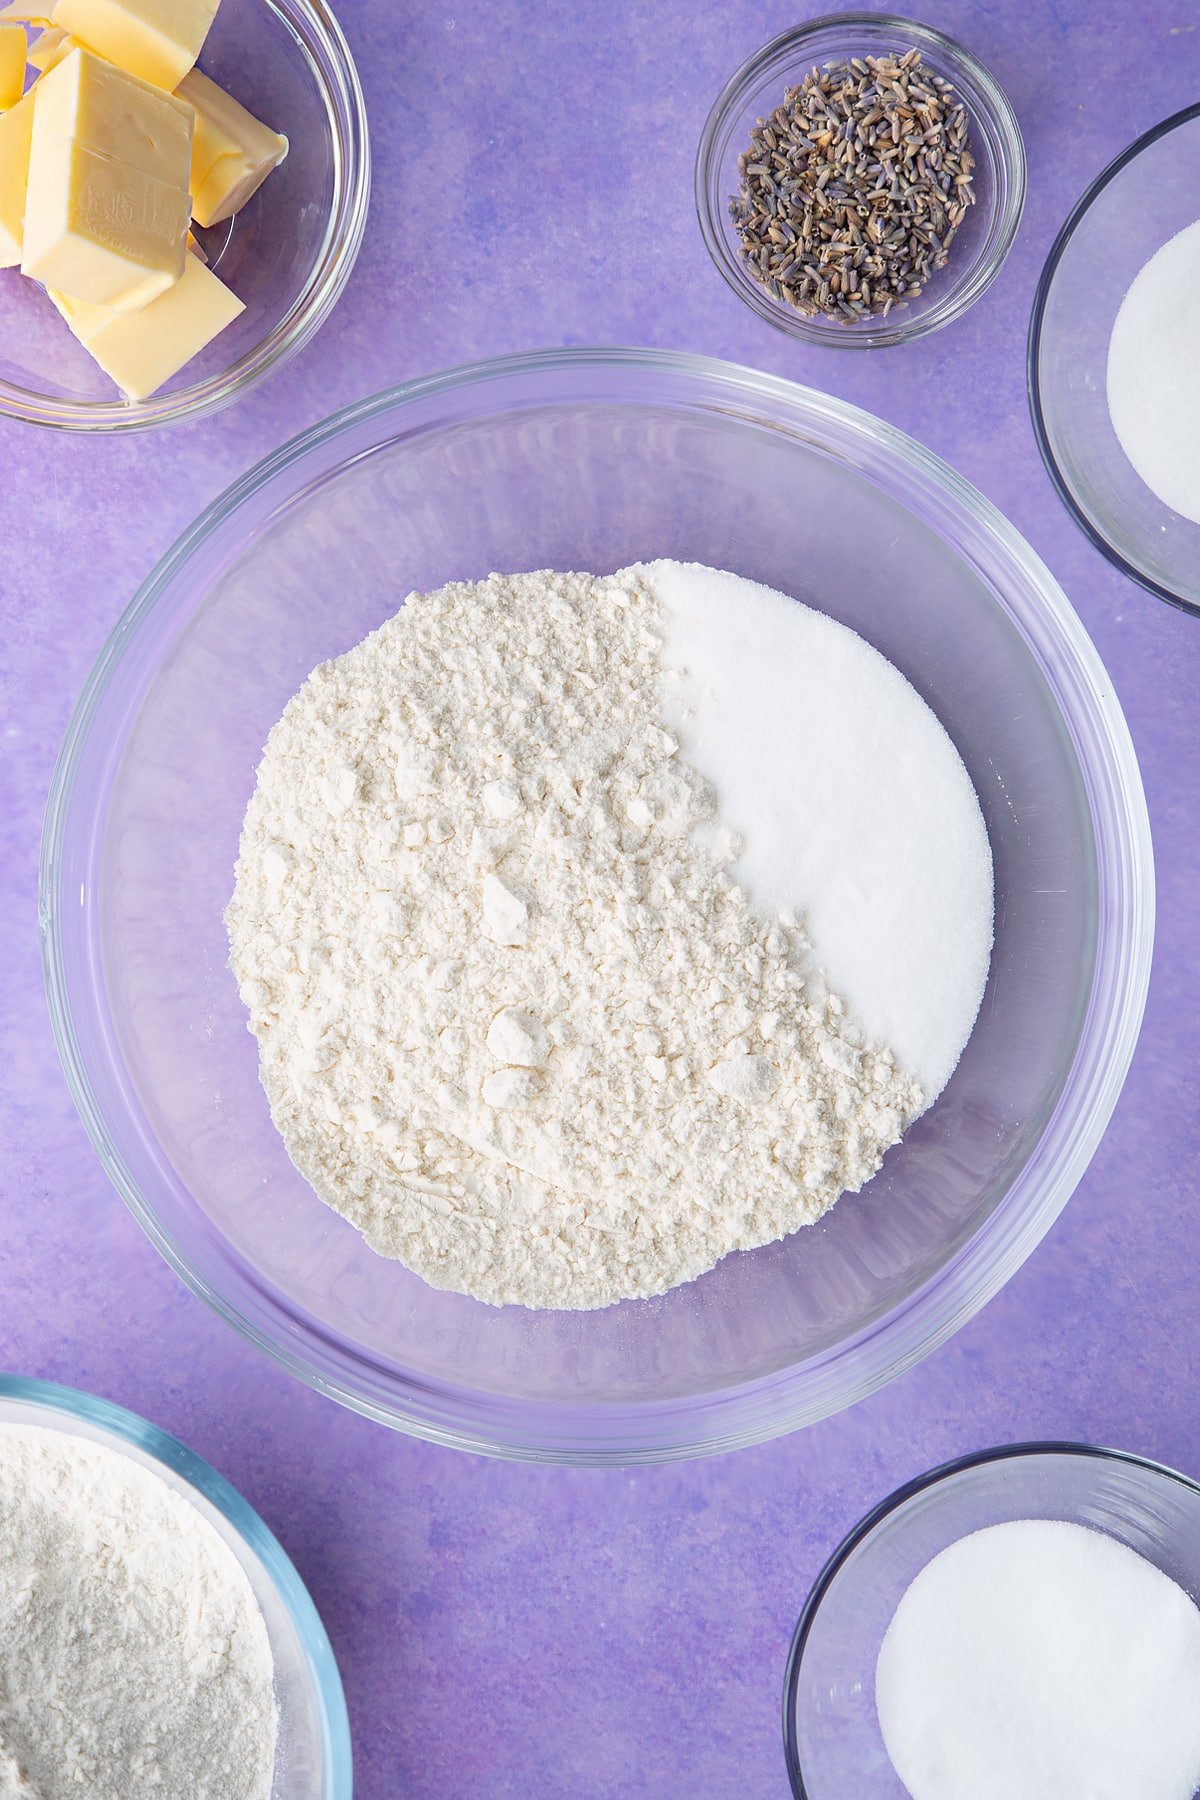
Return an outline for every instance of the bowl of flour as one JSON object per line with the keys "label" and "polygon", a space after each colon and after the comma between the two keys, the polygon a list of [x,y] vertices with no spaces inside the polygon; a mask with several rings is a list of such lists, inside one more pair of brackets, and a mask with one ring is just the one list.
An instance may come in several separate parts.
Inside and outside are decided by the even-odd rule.
{"label": "bowl of flour", "polygon": [[95,1800],[138,1800],[167,1793],[233,1800],[350,1800],[351,1764],[347,1713],[330,1645],[308,1594],[282,1549],[247,1503],[207,1463],[149,1423],[106,1401],[54,1384],[0,1375],[0,1792],[19,1800],[50,1800],[84,1791]]}
{"label": "bowl of flour", "polygon": [[1096,656],[1059,589],[1008,524],[930,455],[869,416],[788,384],[696,358],[608,350],[516,358],[421,381],[350,410],[266,462],[203,517],[152,578],[102,657],[67,737],[48,813],[42,892],[49,996],[72,1089],[115,1184],[180,1272],[240,1329],[323,1390],[405,1430],[499,1454],[590,1461],[697,1454],[784,1431],[851,1402],[927,1352],[1006,1280],[1068,1199],[1114,1105],[1140,1023],[1153,926],[1152,871],[1144,804],[1128,734]]}

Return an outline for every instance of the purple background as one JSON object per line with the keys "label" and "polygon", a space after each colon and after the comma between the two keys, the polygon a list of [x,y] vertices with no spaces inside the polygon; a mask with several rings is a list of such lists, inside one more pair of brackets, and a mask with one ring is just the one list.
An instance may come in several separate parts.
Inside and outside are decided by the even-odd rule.
{"label": "purple background", "polygon": [[[1024,394],[1025,331],[1036,277],[1055,231],[1084,185],[1135,135],[1198,96],[1200,21],[1193,0],[936,3],[924,16],[974,48],[1010,92],[1027,139],[1031,193],[1018,243],[997,283],[965,319],[917,345],[864,356],[799,347],[750,316],[707,262],[691,207],[692,153],[710,101],[737,63],[806,10],[794,4],[668,0],[461,0],[343,0],[341,13],[366,86],[377,172],[364,254],[338,311],[300,361],[217,421],[128,440],[84,441],[3,425],[0,503],[0,1366],[81,1386],[130,1406],[186,1440],[242,1489],[290,1551],[324,1615],[345,1678],[362,1800],[411,1795],[773,1795],[785,1792],[777,1704],[789,1632],[810,1581],[847,1526],[895,1484],[943,1458],[997,1441],[1052,1435],[1114,1443],[1198,1473],[1196,1223],[1200,1047],[1200,625],[1123,581],[1064,515],[1035,453]],[[36,942],[36,859],[44,800],[58,743],[93,656],[141,580],[196,511],[260,456],[343,403],[420,372],[496,352],[606,340],[710,352],[791,376],[872,408],[945,456],[1013,519],[1063,583],[1110,669],[1142,762],[1159,860],[1158,950],[1144,1033],[1111,1129],[1066,1214],[1006,1292],[938,1354],[853,1412],[776,1444],[705,1463],[631,1472],[530,1469],[470,1458],[392,1435],[305,1389],[235,1337],[167,1271],[102,1176],[64,1087],[45,1015]]]}

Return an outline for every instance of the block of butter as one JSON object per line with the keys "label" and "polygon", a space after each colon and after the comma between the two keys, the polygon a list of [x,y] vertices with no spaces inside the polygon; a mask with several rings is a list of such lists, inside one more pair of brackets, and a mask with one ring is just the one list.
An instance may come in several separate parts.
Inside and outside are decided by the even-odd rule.
{"label": "block of butter", "polygon": [[183,275],[190,215],[189,180],[193,116],[191,107],[79,47],[36,83],[26,202],[22,272],[76,297],[123,311],[138,310]]}
{"label": "block of butter", "polygon": [[15,107],[0,115],[0,267],[11,267],[20,263],[23,249],[23,226],[35,92],[31,90]]}
{"label": "block of butter", "polygon": [[269,173],[281,163],[289,150],[287,138],[271,130],[201,71],[193,69],[178,86],[177,95],[196,110],[190,182],[195,222],[204,228],[227,219],[244,206]]}
{"label": "block of butter", "polygon": [[141,78],[167,90],[174,90],[196,62],[218,8],[219,0],[56,0],[51,20],[93,50]]}
{"label": "block of butter", "polygon": [[137,401],[150,396],[204,348],[244,310],[243,304],[195,255],[187,255],[184,276],[136,315],[120,314],[109,308],[93,306],[49,289],[49,296],[81,343],[129,399]]}
{"label": "block of butter", "polygon": [[60,28],[48,26],[28,45],[27,62],[41,73],[45,73],[56,66],[77,46],[76,41]]}
{"label": "block of butter", "polygon": [[20,24],[0,23],[0,110],[9,110],[22,99],[25,71],[27,42],[24,27]]}

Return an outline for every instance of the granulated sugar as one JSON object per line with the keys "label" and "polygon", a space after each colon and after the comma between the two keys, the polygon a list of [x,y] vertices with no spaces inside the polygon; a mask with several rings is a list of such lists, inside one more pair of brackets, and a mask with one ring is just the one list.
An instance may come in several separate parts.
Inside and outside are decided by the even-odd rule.
{"label": "granulated sugar", "polygon": [[683,754],[716,787],[722,823],[742,845],[730,871],[764,916],[798,905],[824,975],[868,1037],[887,1044],[932,1100],[953,1073],[977,1015],[988,969],[992,937],[993,866],[975,788],[942,725],[896,668],[861,638],[828,617],[755,583],[694,565],[658,563],[647,570],[666,612],[664,667],[683,673],[663,686],[665,714]]}
{"label": "granulated sugar", "polygon": [[1192,1800],[1200,1784],[1200,1612],[1190,1597],[1161,1571],[1107,1534],[1062,1521],[1020,1520],[987,1528],[957,1541],[925,1567],[906,1591],[883,1641],[876,1674],[876,1707],[888,1755],[913,1800]]}
{"label": "granulated sugar", "polygon": [[1140,270],[1123,300],[1111,334],[1107,368],[1107,399],[1114,430],[1128,459],[1146,486],[1166,505],[1193,522],[1200,523],[1200,313],[1194,299],[1200,288],[1200,224],[1198,220],[1165,243]]}
{"label": "granulated sugar", "polygon": [[[826,979],[807,922],[816,893],[788,892],[782,863],[756,899],[731,873],[737,852],[721,786],[733,771],[717,734],[700,734],[712,768],[684,754],[670,722],[676,704],[683,730],[691,676],[671,673],[677,600],[700,594],[706,574],[656,565],[607,578],[548,574],[499,578],[416,597],[357,649],[314,672],[271,735],[248,811],[229,920],[233,965],[259,1041],[262,1079],[290,1155],[321,1197],[428,1280],[497,1303],[586,1308],[660,1291],[702,1272],[731,1250],[765,1243],[819,1217],[843,1191],[860,1187],[934,1092]],[[908,730],[896,682],[924,732],[929,715],[892,669],[839,627],[807,635],[812,691],[851,675],[843,706]],[[954,1008],[926,996],[942,1024],[924,1064],[936,1081],[948,1073],[980,995],[990,932],[990,887],[977,897],[975,959],[959,968]],[[809,779],[784,715],[775,720],[774,806]],[[846,804],[847,769],[836,756],[819,764],[831,809]],[[743,805],[756,868],[763,872],[761,816]],[[753,599],[736,624],[754,646],[761,610]],[[969,818],[971,854],[987,853],[977,806]],[[854,646],[827,667],[824,645]]]}

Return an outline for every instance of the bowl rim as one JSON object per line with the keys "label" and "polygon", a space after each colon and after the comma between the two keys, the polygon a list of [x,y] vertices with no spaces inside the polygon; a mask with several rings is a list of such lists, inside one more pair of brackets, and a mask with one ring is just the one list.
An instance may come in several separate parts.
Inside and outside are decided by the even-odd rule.
{"label": "bowl rim", "polygon": [[1085,189],[1068,214],[1053,243],[1038,280],[1031,311],[1026,354],[1026,386],[1034,434],[1045,469],[1067,513],[1089,541],[1119,571],[1164,602],[1193,617],[1200,617],[1200,601],[1189,600],[1144,571],[1116,548],[1093,517],[1076,498],[1052,447],[1043,399],[1040,366],[1041,341],[1050,293],[1060,264],[1073,237],[1099,196],[1141,153],[1178,128],[1200,118],[1200,102],[1195,102],[1149,128],[1117,155]]}
{"label": "bowl rim", "polygon": [[[994,281],[1010,253],[1023,213],[1027,183],[1027,162],[1020,125],[1007,93],[983,62],[956,39],[932,25],[897,14],[863,10],[823,14],[781,32],[743,61],[721,88],[706,117],[696,151],[693,180],[694,202],[702,237],[711,258],[729,287],[746,306],[786,336],[828,348],[859,350],[887,348],[931,334],[963,315]],[[988,102],[991,125],[999,143],[1008,186],[1003,208],[993,202],[992,214],[1001,226],[991,251],[970,279],[949,280],[941,300],[919,314],[894,313],[894,323],[883,320],[874,328],[850,329],[833,321],[809,319],[785,309],[745,274],[731,246],[721,210],[713,204],[708,181],[719,138],[729,117],[743,104],[745,90],[765,67],[789,53],[798,59],[805,43],[832,28],[895,31],[909,34],[923,51],[937,52],[952,75],[956,67],[964,69]]]}
{"label": "bowl rim", "polygon": [[1169,1466],[1135,1453],[1070,1440],[1028,1440],[967,1453],[946,1461],[900,1485],[859,1520],[843,1538],[822,1567],[809,1592],[792,1635],[785,1668],[782,1699],[784,1752],[793,1800],[817,1800],[805,1784],[800,1764],[795,1725],[795,1702],[804,1651],[822,1604],[848,1560],[879,1526],[921,1494],[975,1468],[1037,1456],[1063,1457],[1118,1463],[1168,1478],[1200,1498],[1200,1483]]}
{"label": "bowl rim", "polygon": [[[181,1279],[236,1330],[311,1385],[369,1416],[431,1441],[520,1460],[603,1465],[659,1462],[714,1453],[778,1436],[862,1399],[935,1349],[996,1293],[1032,1251],[1065,1205],[1100,1141],[1128,1070],[1144,1010],[1153,941],[1154,883],[1149,821],[1133,746],[1113,685],[1055,578],[1011,524],[954,470],[898,429],[847,403],[781,378],[700,355],[600,346],[520,353],[419,377],[341,410],[267,456],[206,507],[145,580],[101,649],[68,724],[51,783],[41,847],[39,913],[43,969],[51,1023],[69,1089],[103,1167],[148,1236]],[[1000,555],[1012,583],[1002,606],[1023,636],[1061,711],[1085,784],[1101,874],[1106,846],[1112,864],[1098,917],[1090,999],[1063,1088],[1032,1148],[987,1219],[926,1279],[832,1346],[798,1362],[681,1400],[592,1403],[581,1428],[570,1401],[520,1400],[472,1387],[466,1405],[452,1382],[405,1369],[397,1379],[379,1357],[348,1344],[331,1328],[300,1327],[263,1281],[239,1283],[236,1302],[217,1292],[173,1242],[115,1148],[76,1029],[73,984],[65,972],[64,942],[83,917],[79,894],[59,885],[77,771],[87,759],[92,722],[138,630],[192,556],[247,503],[324,445],[378,420],[399,421],[416,404],[531,375],[565,381],[599,370],[686,382],[691,407],[724,419],[728,414],[810,440],[815,426],[861,469],[874,457],[912,499],[929,492],[961,534],[961,555]]]}
{"label": "bowl rim", "polygon": [[50,429],[97,434],[131,433],[207,418],[235,402],[305,347],[325,323],[349,280],[362,244],[370,202],[371,180],[370,140],[364,92],[346,37],[327,0],[262,0],[300,46],[320,91],[333,138],[333,194],[320,251],[306,284],[284,318],[234,364],[189,387],[134,403],[118,397],[95,401],[67,400],[0,380],[0,416]]}
{"label": "bowl rim", "polygon": [[328,1635],[307,1587],[281,1544],[246,1498],[208,1462],[179,1439],[142,1416],[114,1402],[69,1385],[0,1371],[0,1400],[39,1408],[100,1428],[119,1454],[128,1445],[163,1465],[211,1504],[228,1522],[268,1576],[297,1631],[319,1720],[325,1776],[323,1792],[327,1800],[352,1800],[352,1750],[348,1714],[339,1670]]}

